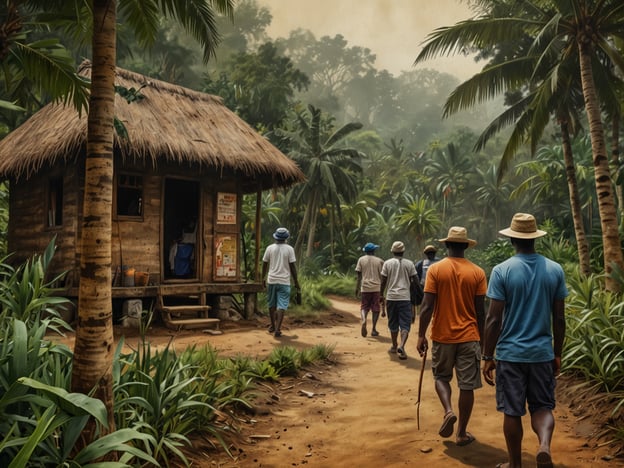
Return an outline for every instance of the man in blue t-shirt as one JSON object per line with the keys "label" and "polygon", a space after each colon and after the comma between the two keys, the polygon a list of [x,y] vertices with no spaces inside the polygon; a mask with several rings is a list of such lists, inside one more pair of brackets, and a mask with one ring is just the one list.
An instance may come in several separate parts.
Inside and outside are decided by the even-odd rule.
{"label": "man in blue t-shirt", "polygon": [[527,402],[531,418],[531,425],[539,440],[539,447],[536,458],[537,466],[541,468],[553,467],[550,446],[555,423],[552,411],[555,406],[555,378],[560,372],[562,350],[565,333],[564,299],[568,294],[563,270],[559,264],[536,253],[534,246],[535,239],[544,236],[547,232],[537,229],[536,219],[531,214],[517,213],[513,217],[510,227],[498,232],[509,238],[517,254],[493,268],[489,282],[487,295],[491,300],[487,316],[483,341],[483,374],[487,384],[494,385],[494,371],[496,371],[496,390],[497,409],[504,413],[503,429],[508,450],[509,462],[497,465],[504,468],[521,467],[523,430],[521,417],[526,413],[525,406]]}

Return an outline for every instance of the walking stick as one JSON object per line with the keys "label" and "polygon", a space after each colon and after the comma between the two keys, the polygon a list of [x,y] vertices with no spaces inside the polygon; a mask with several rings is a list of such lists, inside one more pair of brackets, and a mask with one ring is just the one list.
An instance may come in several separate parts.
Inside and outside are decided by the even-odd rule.
{"label": "walking stick", "polygon": [[421,397],[422,385],[425,368],[427,353],[427,349],[425,349],[423,356],[423,358],[420,375],[419,380],[418,388],[417,407],[417,429],[420,430],[420,422],[419,418],[420,408]]}

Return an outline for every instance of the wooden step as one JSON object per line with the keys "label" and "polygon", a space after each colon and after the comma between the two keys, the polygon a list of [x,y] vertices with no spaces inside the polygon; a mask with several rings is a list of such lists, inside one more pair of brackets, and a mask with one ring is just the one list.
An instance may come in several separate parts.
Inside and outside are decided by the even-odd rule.
{"label": "wooden step", "polygon": [[182,328],[203,328],[209,326],[214,326],[217,330],[220,322],[219,318],[196,318],[174,319],[168,318],[170,319],[165,319],[165,323],[168,328],[174,329],[178,330]]}
{"label": "wooden step", "polygon": [[179,305],[175,306],[162,306],[161,309],[164,312],[168,312],[172,314],[177,316],[182,314],[186,312],[195,314],[197,316],[207,316],[210,310],[211,310],[211,306],[203,305]]}
{"label": "wooden step", "polygon": [[[209,313],[212,307],[206,304],[206,297],[205,293],[193,294],[192,290],[182,293],[177,289],[165,288],[161,287],[158,292],[157,299],[157,305],[164,323],[169,329],[179,330],[183,328],[203,328],[211,326],[218,331],[220,320],[217,318],[210,318]],[[164,303],[168,298],[172,300],[176,299],[177,305],[168,305]],[[180,302],[191,302],[186,304]]]}

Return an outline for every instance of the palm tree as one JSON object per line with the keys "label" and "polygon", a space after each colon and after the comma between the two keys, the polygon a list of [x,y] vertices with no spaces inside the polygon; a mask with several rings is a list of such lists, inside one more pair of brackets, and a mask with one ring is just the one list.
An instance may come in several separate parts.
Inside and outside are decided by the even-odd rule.
{"label": "palm tree", "polygon": [[308,111],[297,114],[293,131],[280,130],[276,133],[289,139],[291,147],[290,154],[306,175],[307,181],[296,188],[291,192],[291,204],[305,204],[303,218],[294,247],[299,259],[301,256],[304,236],[307,232],[307,240],[306,259],[312,256],[319,211],[329,206],[333,213],[330,219],[334,220],[333,214],[340,216],[340,206],[342,202],[349,203],[355,200],[358,190],[355,175],[361,171],[360,159],[364,156],[357,149],[343,145],[345,137],[362,128],[362,123],[350,122],[334,131],[333,119],[323,116],[322,111],[310,104]]}
{"label": "palm tree", "polygon": [[498,181],[496,166],[492,165],[485,170],[477,169],[476,171],[480,178],[479,185],[476,190],[477,199],[482,203],[483,210],[482,219],[493,219],[494,223],[494,232],[498,232],[501,228],[501,216],[507,212],[511,190],[510,184]]}
{"label": "palm tree", "polygon": [[[62,16],[58,13],[70,8],[75,22],[75,30],[86,31],[90,35],[92,46],[92,73],[88,112],[88,128],[82,225],[80,242],[81,258],[78,316],[72,373],[72,391],[86,393],[93,393],[107,405],[110,431],[114,430],[112,387],[112,366],[113,344],[111,299],[111,235],[112,213],[114,86],[116,66],[116,28],[118,4],[117,0],[96,0],[73,3],[60,0],[32,0],[25,2],[7,2],[11,28],[3,30],[12,38],[18,37],[23,23],[19,15],[25,10]],[[148,44],[154,39],[160,25],[161,14],[176,19],[196,38],[203,47],[205,62],[213,54],[219,38],[215,29],[215,9],[222,13],[232,14],[232,0],[145,0],[141,2],[119,0],[119,11],[126,25],[133,30],[141,43]],[[84,106],[80,92],[84,84],[76,76],[66,76],[66,69],[57,64],[58,73],[52,76],[47,72],[50,68],[40,67],[36,69],[26,68],[33,60],[20,63],[23,74],[37,78],[44,88],[54,85],[57,97],[63,96],[63,91],[79,110]],[[23,44],[14,41],[15,49],[29,57]],[[89,443],[94,433],[86,433],[83,442]],[[59,46],[54,46],[53,51],[64,50]]]}
{"label": "palm tree", "polygon": [[[91,91],[89,106],[86,161],[81,243],[81,260],[77,326],[72,375],[72,391],[88,393],[95,388],[97,397],[105,403],[109,411],[109,431],[114,429],[112,390],[112,369],[113,343],[111,297],[111,248],[112,212],[114,89],[116,66],[116,38],[117,0],[93,0],[92,62]],[[119,9],[127,23],[145,44],[153,40],[158,29],[160,13],[178,20],[200,43],[204,49],[204,61],[213,54],[219,38],[215,29],[215,14],[213,7],[224,13],[231,13],[233,8],[231,0],[173,0],[162,3],[156,0],[146,0],[139,2],[120,0]]]}
{"label": "palm tree", "polygon": [[[619,237],[615,203],[597,94],[596,80],[601,84],[601,92],[608,95],[605,101],[617,102],[615,88],[608,83],[620,83],[611,70],[615,67],[624,70],[624,60],[613,44],[614,39],[620,39],[624,34],[624,4],[614,0],[597,1],[573,0],[566,2],[547,2],[534,0],[520,3],[512,2],[499,9],[500,2],[480,2],[492,14],[459,23],[453,27],[439,29],[430,36],[428,43],[416,60],[420,61],[439,53],[447,53],[470,46],[488,49],[498,48],[508,55],[498,54],[499,61],[484,68],[484,73],[473,81],[471,92],[456,96],[452,105],[446,111],[473,104],[475,100],[495,95],[503,89],[519,89],[524,85],[531,91],[524,101],[524,106],[510,109],[490,131],[519,117],[508,148],[513,152],[522,140],[531,139],[533,146],[543,130],[545,112],[555,112],[558,118],[562,117],[561,108],[552,98],[552,90],[559,90],[559,94],[569,92],[570,88],[564,87],[560,77],[565,77],[572,67],[579,78],[590,130],[593,153],[595,186],[599,197],[599,210],[602,230],[607,290],[618,290],[618,285],[610,276],[614,264],[620,269],[624,264]],[[510,44],[526,45],[526,37],[532,38],[529,49],[513,49]],[[570,191],[572,197],[574,193],[573,187]]]}
{"label": "palm tree", "polygon": [[1,17],[0,30],[0,74],[3,87],[0,108],[4,109],[3,118],[7,119],[9,128],[14,128],[26,114],[37,110],[49,99],[73,104],[79,112],[86,110],[88,99],[88,81],[76,74],[76,64],[71,54],[58,38],[52,37],[47,24],[41,21],[39,14],[43,12],[36,4],[27,9],[21,1],[9,0],[0,6]]}
{"label": "palm tree", "polygon": [[439,233],[443,220],[440,218],[438,208],[426,197],[417,197],[410,200],[406,206],[400,209],[400,213],[397,222],[397,226],[408,235],[414,236],[419,247],[420,248],[424,247],[425,242]]}
{"label": "palm tree", "polygon": [[449,143],[444,151],[438,148],[434,150],[429,163],[425,170],[425,174],[431,177],[435,187],[435,193],[442,198],[442,214],[441,219],[443,223],[446,221],[447,211],[447,207],[452,205],[452,201],[459,199],[465,188],[470,174],[474,172],[474,162],[468,157],[460,153],[458,149],[453,143]]}

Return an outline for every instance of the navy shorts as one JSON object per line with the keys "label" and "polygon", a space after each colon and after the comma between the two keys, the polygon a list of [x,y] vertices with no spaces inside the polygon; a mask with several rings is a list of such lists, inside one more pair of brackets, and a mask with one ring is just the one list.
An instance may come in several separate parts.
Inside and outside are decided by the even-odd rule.
{"label": "navy shorts", "polygon": [[410,332],[412,317],[412,306],[409,300],[403,301],[387,301],[388,328],[390,332],[406,331]]}
{"label": "navy shorts", "polygon": [[555,406],[555,394],[556,380],[554,375],[552,362],[532,363],[520,363],[504,361],[496,361],[496,392],[497,410],[507,415],[518,417],[525,415],[527,403],[530,414],[542,409],[554,410]]}

